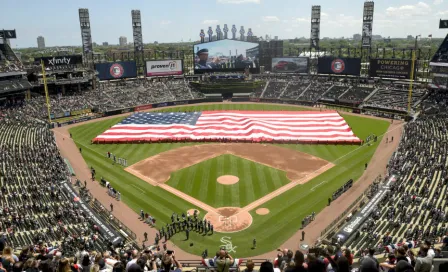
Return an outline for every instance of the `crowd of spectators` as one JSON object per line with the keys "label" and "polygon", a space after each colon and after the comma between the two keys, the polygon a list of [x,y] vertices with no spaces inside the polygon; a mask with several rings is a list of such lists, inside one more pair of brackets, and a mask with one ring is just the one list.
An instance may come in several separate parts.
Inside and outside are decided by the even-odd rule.
{"label": "crowd of spectators", "polygon": [[291,81],[290,81],[282,95],[281,94],[280,98],[287,99],[297,99],[306,89],[311,83],[311,80],[308,78],[299,79],[301,78]]}
{"label": "crowd of spectators", "polygon": [[[102,235],[95,221],[77,204],[77,200],[72,197],[63,185],[70,183],[68,168],[59,153],[53,134],[48,128],[47,124],[23,112],[19,108],[2,110],[0,121],[0,247],[5,247],[5,243],[12,249],[26,248],[29,252],[46,252],[57,251],[71,254],[80,248],[88,250],[106,250],[111,246],[110,242]],[[13,265],[16,261],[8,263]]]}
{"label": "crowd of spectators", "polygon": [[267,86],[263,94],[263,98],[276,98],[280,97],[280,96],[288,85],[288,81],[284,81],[279,79],[277,80],[271,80]]}
{"label": "crowd of spectators", "polygon": [[326,91],[322,97],[322,99],[327,99],[334,100],[338,99],[341,95],[345,93],[350,87],[349,85],[339,84],[334,84]]}
{"label": "crowd of spectators", "polygon": [[431,92],[421,104],[422,113],[423,112],[427,115],[436,114],[440,114],[448,108],[448,93],[446,92],[437,92],[433,91],[435,92]]}
{"label": "crowd of spectators", "polygon": [[[375,92],[364,104],[365,107],[373,107],[378,108],[391,109],[399,111],[407,111],[408,99],[408,90],[405,88],[398,88],[391,86],[380,86]],[[412,94],[412,100],[411,105],[414,106],[423,98],[427,91],[426,89],[418,88],[414,88]]]}
{"label": "crowd of spectators", "polygon": [[344,100],[353,102],[357,104],[360,104],[373,92],[374,88],[368,85],[361,84],[359,85],[355,85],[351,88],[350,88],[343,94],[339,97],[340,100]]}
{"label": "crowd of spectators", "polygon": [[[183,80],[170,80],[166,82],[153,82],[145,79],[140,80],[113,82],[101,82],[96,90],[92,90],[84,89],[80,92],[67,91],[63,96],[61,93],[49,96],[51,111],[55,116],[63,116],[67,112],[78,111],[88,109],[95,109],[96,112],[105,112],[105,111],[155,103],[203,98],[203,94],[190,89],[187,82]],[[48,119],[48,114],[45,97],[41,95],[33,95],[31,99],[16,104],[15,107],[20,107],[23,112],[35,116],[44,120]]]}
{"label": "crowd of spectators", "polygon": [[347,245],[359,254],[366,248],[373,248],[378,252],[382,252],[390,245],[400,244],[404,241],[427,241],[432,244],[440,243],[448,231],[448,174],[447,170],[448,164],[447,150],[448,146],[447,137],[448,121],[445,107],[445,112],[434,115],[422,115],[416,120],[405,125],[403,135],[398,149],[389,162],[388,169],[389,173],[396,173],[399,178],[390,185],[390,190],[375,209],[369,220],[361,227],[354,240]]}

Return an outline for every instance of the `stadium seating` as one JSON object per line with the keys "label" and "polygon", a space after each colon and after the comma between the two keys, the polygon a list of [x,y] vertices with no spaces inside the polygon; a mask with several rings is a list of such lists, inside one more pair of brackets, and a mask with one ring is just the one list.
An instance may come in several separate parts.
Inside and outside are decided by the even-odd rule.
{"label": "stadium seating", "polygon": [[[386,88],[382,87],[377,89],[375,93],[364,103],[364,106],[369,107],[374,107],[378,108],[391,109],[401,111],[406,111],[408,102],[408,89],[401,89],[385,87]],[[418,104],[423,97],[426,94],[426,90],[422,89],[414,89],[412,96],[412,105]]]}
{"label": "stadium seating", "polygon": [[362,103],[374,90],[374,88],[367,86],[352,86],[354,87],[348,89],[345,93],[340,96],[339,99],[342,100],[350,101],[356,103]]}
{"label": "stadium seating", "polygon": [[287,99],[292,99],[296,100],[308,87],[311,83],[310,79],[306,78],[303,78],[303,80],[296,80],[290,81],[282,95],[281,94],[280,98]]}
{"label": "stadium seating", "polygon": [[263,94],[262,95],[263,98],[276,98],[280,97],[280,96],[285,89],[288,83],[287,81],[273,80],[272,80],[267,83],[267,86]]}
{"label": "stadium seating", "polygon": [[420,116],[416,121],[406,124],[402,138],[398,149],[389,163],[389,172],[396,172],[400,177],[391,187],[390,191],[379,205],[371,217],[360,229],[356,239],[346,245],[359,253],[366,248],[374,248],[380,252],[384,251],[384,247],[390,244],[398,243],[404,240],[411,241],[420,241],[427,240],[437,244],[448,231],[448,211],[447,198],[448,188],[447,169],[448,165],[447,148],[447,115],[444,113],[439,115],[427,116]]}
{"label": "stadium seating", "polygon": [[17,110],[7,110],[0,121],[0,206],[0,229],[10,246],[17,249],[22,247],[44,243],[57,247],[69,254],[77,251],[81,243],[85,249],[103,251],[108,249],[109,243],[96,229],[95,223],[91,217],[83,212],[74,200],[62,186],[62,182],[69,182],[69,173],[65,163],[59,154],[52,132],[48,128],[47,124]]}

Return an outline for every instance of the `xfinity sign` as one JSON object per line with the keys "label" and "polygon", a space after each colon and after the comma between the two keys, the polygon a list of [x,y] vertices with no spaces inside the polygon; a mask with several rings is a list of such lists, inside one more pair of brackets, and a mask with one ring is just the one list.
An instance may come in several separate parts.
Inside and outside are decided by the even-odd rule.
{"label": "xfinity sign", "polygon": [[40,64],[41,61],[43,61],[45,66],[49,67],[60,66],[65,65],[65,66],[69,65],[73,65],[82,64],[82,56],[80,55],[70,55],[68,56],[61,56],[49,57],[35,58],[35,62],[37,62]]}
{"label": "xfinity sign", "polygon": [[161,76],[178,75],[182,75],[183,71],[183,65],[182,60],[160,60],[156,61],[147,61],[146,64],[146,76]]}

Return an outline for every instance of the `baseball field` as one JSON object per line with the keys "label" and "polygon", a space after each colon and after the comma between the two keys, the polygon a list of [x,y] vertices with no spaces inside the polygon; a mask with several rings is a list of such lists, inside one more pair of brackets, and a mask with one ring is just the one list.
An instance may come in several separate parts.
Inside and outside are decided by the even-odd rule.
{"label": "baseball field", "polygon": [[[365,164],[370,161],[380,141],[367,145],[312,145],[237,143],[231,144],[209,143],[112,144],[91,144],[92,139],[126,117],[118,117],[80,125],[69,130],[77,146],[82,148],[82,155],[88,166],[93,166],[96,170],[96,179],[106,178],[121,194],[122,201],[136,212],[136,216],[142,208],[156,218],[158,227],[165,226],[173,212],[180,214],[192,209],[198,209],[200,218],[205,217],[214,224],[215,230],[214,235],[191,232],[189,240],[185,242],[185,233],[181,232],[171,238],[174,244],[185,251],[199,256],[205,248],[212,252],[223,244],[223,239],[232,242],[234,253],[239,256],[255,256],[275,249],[300,229],[302,219],[313,212],[317,213],[323,209],[332,193],[350,179],[356,180],[364,173]],[[211,105],[197,105],[162,109],[158,111],[248,110],[291,111],[302,109],[294,106],[255,104],[221,104]],[[341,114],[357,136],[363,140],[371,134],[380,136],[386,133],[390,122],[343,113]],[[127,167],[122,166],[107,158],[107,152],[111,152],[118,157],[127,159]],[[257,247],[253,250],[252,241],[256,237]]]}

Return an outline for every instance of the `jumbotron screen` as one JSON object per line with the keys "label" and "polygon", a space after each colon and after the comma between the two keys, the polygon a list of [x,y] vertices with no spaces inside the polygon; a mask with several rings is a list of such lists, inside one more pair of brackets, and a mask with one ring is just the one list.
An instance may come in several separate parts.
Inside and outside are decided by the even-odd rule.
{"label": "jumbotron screen", "polygon": [[247,68],[251,69],[258,68],[259,62],[259,47],[258,43],[254,43],[234,40],[221,40],[212,42],[198,44],[194,45],[194,54],[195,72],[201,72],[213,70],[215,71],[236,70],[240,70],[242,71]]}

